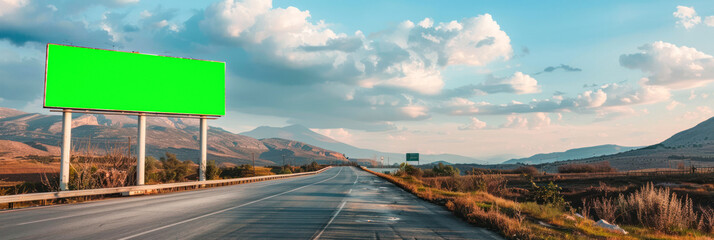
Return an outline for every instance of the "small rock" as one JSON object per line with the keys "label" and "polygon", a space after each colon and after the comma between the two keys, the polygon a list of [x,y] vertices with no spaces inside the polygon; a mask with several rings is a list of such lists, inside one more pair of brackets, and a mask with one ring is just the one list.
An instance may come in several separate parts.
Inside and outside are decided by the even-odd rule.
{"label": "small rock", "polygon": [[571,221],[576,221],[576,219],[574,217],[567,214],[563,214],[564,219]]}
{"label": "small rock", "polygon": [[574,215],[579,218],[584,219],[584,216],[580,215],[582,214],[576,213]]}
{"label": "small rock", "polygon": [[609,230],[623,234],[628,234],[628,232],[621,228],[617,225],[615,224],[611,224],[608,222],[602,219],[601,219],[595,223],[598,226]]}

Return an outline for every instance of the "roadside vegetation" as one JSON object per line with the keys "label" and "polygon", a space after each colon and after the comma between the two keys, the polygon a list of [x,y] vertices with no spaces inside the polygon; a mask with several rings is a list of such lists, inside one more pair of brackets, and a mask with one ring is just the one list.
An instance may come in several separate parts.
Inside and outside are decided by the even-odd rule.
{"label": "roadside vegetation", "polygon": [[[70,176],[68,186],[70,190],[77,190],[131,186],[136,184],[136,158],[118,154],[108,155],[102,156],[76,155],[71,157],[70,166]],[[158,159],[148,156],[145,162],[145,184],[155,184],[194,181],[198,179],[198,165],[190,160],[179,160],[174,154],[166,153],[164,157]],[[208,180],[237,178],[317,171],[327,166],[314,163],[301,166],[269,166],[265,167],[248,165],[230,166],[220,166],[213,160],[207,161],[206,176]],[[28,181],[10,186],[0,187],[0,195],[6,195],[58,191],[59,172],[42,173],[39,181]],[[50,163],[54,160],[41,158],[36,160]]]}
{"label": "roadside vegetation", "polygon": [[[369,171],[401,187],[426,200],[443,205],[456,215],[475,225],[491,229],[510,239],[712,239],[714,212],[707,204],[697,203],[686,195],[683,196],[673,192],[667,187],[646,183],[626,192],[611,192],[592,195],[575,200],[564,194],[563,188],[553,181],[543,182],[535,180],[541,173],[523,168],[517,171],[513,170],[507,173],[475,169],[467,171],[467,175],[459,176],[459,171],[452,166],[438,165],[431,169],[424,170],[403,163],[395,174],[385,174]],[[611,229],[599,226],[599,219],[618,225],[623,229]],[[527,183],[520,182],[518,187],[514,187],[508,181],[515,178],[527,181]],[[590,166],[575,166],[569,169],[585,169],[586,173],[590,171]],[[596,165],[593,169],[607,169],[602,165]],[[454,168],[457,174],[453,174]]]}

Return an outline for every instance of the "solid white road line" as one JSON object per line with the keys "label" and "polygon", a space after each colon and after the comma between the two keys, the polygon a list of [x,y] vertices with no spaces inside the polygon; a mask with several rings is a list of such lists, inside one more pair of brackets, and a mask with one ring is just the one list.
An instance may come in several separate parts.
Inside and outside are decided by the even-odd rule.
{"label": "solid white road line", "polygon": [[330,225],[339,214],[345,205],[347,201],[345,199],[341,204],[337,211],[336,211],[328,222],[323,228],[313,239],[314,240],[316,240],[320,238],[320,237],[324,232]]}
{"label": "solid white road line", "polygon": [[143,232],[119,239],[120,240],[124,240],[133,238],[164,229],[203,218],[221,213],[249,205],[255,203],[275,197],[299,190],[306,187],[324,182],[332,179],[338,176],[341,173],[342,169],[341,167],[336,175],[324,180],[310,184],[297,188],[277,194],[266,197],[236,206],[224,209],[206,214],[192,218],[182,221],[167,225]]}

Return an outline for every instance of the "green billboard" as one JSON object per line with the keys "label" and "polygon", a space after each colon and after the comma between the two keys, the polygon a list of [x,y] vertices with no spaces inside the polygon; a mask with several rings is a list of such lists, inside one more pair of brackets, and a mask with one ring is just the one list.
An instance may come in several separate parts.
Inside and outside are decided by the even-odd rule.
{"label": "green billboard", "polygon": [[220,116],[225,115],[225,62],[219,62],[107,50],[52,44],[47,44],[47,51],[44,102],[44,108],[81,109],[107,111],[136,112]]}
{"label": "green billboard", "polygon": [[407,153],[406,156],[406,161],[419,161],[419,153]]}

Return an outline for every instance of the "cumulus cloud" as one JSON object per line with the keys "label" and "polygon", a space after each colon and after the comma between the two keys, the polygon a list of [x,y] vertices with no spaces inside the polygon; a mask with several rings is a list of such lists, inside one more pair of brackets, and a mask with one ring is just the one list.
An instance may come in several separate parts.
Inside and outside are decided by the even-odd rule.
{"label": "cumulus cloud", "polygon": [[447,98],[452,97],[464,98],[469,97],[489,94],[504,93],[525,94],[538,93],[541,91],[541,87],[538,83],[536,79],[526,74],[519,72],[517,72],[509,77],[500,78],[492,76],[489,76],[487,80],[479,84],[471,84],[452,89],[446,90],[440,95]]}
{"label": "cumulus cloud", "polygon": [[551,125],[551,120],[546,113],[538,112],[533,114],[529,117],[521,115],[510,115],[506,117],[506,122],[499,127],[503,128],[521,128],[536,129],[540,129]]}
{"label": "cumulus cloud", "polygon": [[107,32],[99,28],[89,28],[86,22],[79,20],[71,20],[65,16],[68,14],[65,10],[58,11],[54,5],[48,7],[50,2],[40,1],[5,0],[0,2],[0,40],[8,40],[16,45],[23,45],[28,42],[36,42],[45,43],[49,42],[60,43],[69,43],[77,45],[92,46],[97,46],[97,42],[102,43],[108,42],[112,39]]}
{"label": "cumulus cloud", "polygon": [[693,7],[681,6],[677,6],[677,10],[673,14],[674,17],[678,19],[677,23],[686,29],[690,29],[697,25],[697,24],[701,23],[701,17],[698,16],[694,8]]}
{"label": "cumulus cloud", "polygon": [[347,130],[343,128],[337,128],[333,129],[311,129],[311,130],[341,142],[348,143],[352,142],[352,137],[353,135]]}
{"label": "cumulus cloud", "polygon": [[710,27],[714,27],[714,16],[707,16],[704,21],[704,24]]}
{"label": "cumulus cloud", "polygon": [[470,119],[470,123],[466,124],[467,125],[459,126],[458,129],[461,130],[473,130],[482,129],[486,127],[487,125],[486,123],[482,121],[475,117],[471,117]]}
{"label": "cumulus cloud", "polygon": [[613,108],[636,105],[649,104],[665,101],[671,98],[671,94],[668,88],[657,86],[653,86],[645,85],[641,82],[638,87],[634,87],[615,83],[605,84],[594,90],[589,90],[581,93],[574,97],[568,97],[561,95],[555,95],[551,98],[538,100],[535,99],[527,103],[518,102],[514,101],[506,104],[494,104],[486,102],[474,102],[465,98],[454,97],[442,102],[439,106],[438,110],[445,113],[455,115],[467,115],[482,114],[497,115],[517,113],[560,112],[569,111],[569,112],[592,113],[605,108]]}
{"label": "cumulus cloud", "polygon": [[638,69],[649,75],[645,84],[654,85],[665,86],[672,89],[684,89],[698,87],[714,80],[714,59],[711,55],[701,52],[694,48],[683,46],[678,46],[666,42],[658,41],[653,43],[644,45],[639,48],[641,50],[639,53],[620,55],[620,64],[625,67],[633,69]]}
{"label": "cumulus cloud", "polygon": [[14,12],[19,8],[23,7],[24,6],[28,3],[28,0],[1,0],[0,3],[0,18],[4,15],[10,14]]}
{"label": "cumulus cloud", "polygon": [[[482,66],[491,62],[510,59],[512,52],[509,37],[489,14],[447,22],[436,22],[428,18],[415,23],[408,20],[368,36],[360,31],[349,34],[333,32],[328,23],[311,19],[310,12],[293,7],[275,8],[269,0],[248,0],[244,1],[224,0],[211,5],[188,20],[178,35],[191,41],[185,43],[192,47],[199,45],[220,50],[231,63],[230,70],[237,78],[234,85],[229,84],[228,103],[238,111],[291,117],[294,122],[318,128],[326,128],[326,121],[312,121],[316,118],[351,119],[345,122],[355,121],[351,126],[367,130],[384,129],[393,126],[392,121],[429,119],[431,108],[427,103],[416,100],[429,96],[441,96],[445,83],[441,73],[444,68],[451,65]],[[493,80],[493,84],[502,84],[500,92],[529,93],[539,91],[536,80],[521,72],[509,78]],[[265,94],[250,90],[257,88],[280,95],[282,100],[265,99]],[[237,62],[234,56],[247,54],[248,58]],[[399,95],[403,93],[415,96],[408,98]]]}
{"label": "cumulus cloud", "polygon": [[[480,66],[499,59],[509,59],[512,53],[510,39],[489,14],[443,23],[434,23],[429,17],[416,24],[410,21],[405,21],[393,27],[367,37],[359,31],[351,35],[333,32],[324,21],[311,21],[311,13],[293,7],[283,8],[273,8],[270,0],[252,0],[240,1],[226,0],[211,5],[195,19],[201,32],[206,34],[211,41],[229,46],[240,46],[254,53],[257,60],[295,70],[302,69],[309,71],[321,70],[319,74],[310,74],[302,83],[319,83],[329,81],[351,82],[366,88],[382,87],[402,89],[428,95],[440,93],[444,85],[441,73],[442,68],[448,65],[473,65]],[[277,79],[280,84],[284,79]],[[297,79],[302,75],[296,74]]]}
{"label": "cumulus cloud", "polygon": [[671,111],[677,107],[678,106],[682,105],[681,103],[675,100],[672,100],[666,107],[667,110]]}

